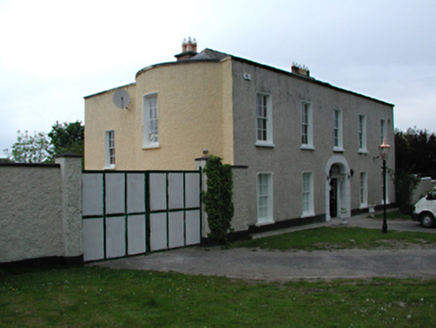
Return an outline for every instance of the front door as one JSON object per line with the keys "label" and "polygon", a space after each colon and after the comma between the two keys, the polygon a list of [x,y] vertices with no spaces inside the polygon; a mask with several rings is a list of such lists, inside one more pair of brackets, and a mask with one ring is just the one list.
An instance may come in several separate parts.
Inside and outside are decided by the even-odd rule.
{"label": "front door", "polygon": [[332,178],[330,182],[330,217],[333,218],[338,216],[338,179],[336,178]]}

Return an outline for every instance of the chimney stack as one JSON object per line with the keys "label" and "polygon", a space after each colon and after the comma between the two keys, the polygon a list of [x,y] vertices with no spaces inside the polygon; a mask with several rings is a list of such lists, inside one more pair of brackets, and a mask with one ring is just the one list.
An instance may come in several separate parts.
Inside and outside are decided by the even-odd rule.
{"label": "chimney stack", "polygon": [[310,77],[310,72],[309,68],[304,65],[301,65],[297,63],[293,63],[291,67],[291,72],[295,74],[303,76]]}
{"label": "chimney stack", "polygon": [[177,58],[177,61],[183,61],[188,60],[195,56],[197,53],[197,43],[195,37],[192,41],[190,37],[189,37],[187,42],[184,38],[182,45],[182,52],[174,56]]}

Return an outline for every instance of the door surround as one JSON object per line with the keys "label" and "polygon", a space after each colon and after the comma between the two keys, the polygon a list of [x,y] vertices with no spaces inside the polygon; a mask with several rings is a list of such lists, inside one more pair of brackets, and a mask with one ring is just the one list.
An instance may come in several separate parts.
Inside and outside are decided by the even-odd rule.
{"label": "door surround", "polygon": [[341,213],[337,213],[342,218],[350,217],[351,213],[350,188],[350,177],[351,179],[350,168],[348,162],[344,156],[340,155],[334,155],[328,159],[325,168],[325,175],[326,177],[325,182],[325,211],[326,221],[331,221],[330,210],[330,203],[331,179],[337,179],[338,183],[337,193],[338,193],[337,206],[340,210]]}

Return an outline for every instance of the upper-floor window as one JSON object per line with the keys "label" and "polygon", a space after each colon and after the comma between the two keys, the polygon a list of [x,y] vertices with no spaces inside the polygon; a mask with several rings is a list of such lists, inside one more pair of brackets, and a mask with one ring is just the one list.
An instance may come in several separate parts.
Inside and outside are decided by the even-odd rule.
{"label": "upper-floor window", "polygon": [[265,146],[273,146],[272,125],[272,116],[271,99],[270,95],[261,93],[257,93],[256,98],[256,128],[257,138],[256,145]]}
{"label": "upper-floor window", "polygon": [[111,131],[105,131],[105,168],[113,168],[115,165],[115,137],[114,130],[109,130]]}
{"label": "upper-floor window", "polygon": [[363,115],[359,115],[358,129],[359,137],[359,151],[362,152],[366,151],[367,150],[366,133],[366,117]]}
{"label": "upper-floor window", "polygon": [[313,173],[311,172],[304,172],[303,174],[302,195],[302,216],[313,216],[314,214],[314,198],[313,193],[314,195],[313,180]]}
{"label": "upper-floor window", "polygon": [[300,117],[301,125],[301,148],[304,148],[309,149],[313,148],[313,126],[312,122],[313,120],[312,107],[311,103],[307,102],[301,102],[301,113]]}
{"label": "upper-floor window", "polygon": [[343,142],[342,121],[342,111],[339,109],[334,109],[333,112],[333,132],[334,150],[338,151],[342,151],[343,149]]}
{"label": "upper-floor window", "polygon": [[158,122],[158,112],[157,93],[152,94],[144,95],[143,100],[143,146],[147,148],[152,147],[159,147]]}
{"label": "upper-floor window", "polygon": [[381,138],[380,140],[380,144],[383,144],[383,142],[386,138],[386,120],[382,119],[380,122],[380,127],[381,129],[380,134]]}

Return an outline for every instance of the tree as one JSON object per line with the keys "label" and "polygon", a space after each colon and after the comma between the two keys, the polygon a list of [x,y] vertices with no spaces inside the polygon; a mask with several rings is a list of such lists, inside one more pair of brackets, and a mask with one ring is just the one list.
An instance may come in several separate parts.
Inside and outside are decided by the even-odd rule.
{"label": "tree", "polygon": [[393,176],[396,189],[396,200],[399,206],[399,211],[405,214],[410,214],[413,208],[411,201],[413,193],[419,183],[419,176],[430,176],[436,179],[436,138],[434,134],[429,135],[426,130],[409,129],[405,132],[396,130],[395,137],[395,163],[396,169],[390,173]]}
{"label": "tree", "polygon": [[10,161],[18,163],[46,163],[53,162],[56,155],[69,152],[83,155],[84,151],[84,127],[80,121],[77,121],[73,123],[64,122],[62,125],[58,122],[52,126],[52,129],[48,135],[42,132],[41,132],[30,135],[27,130],[25,133],[18,132],[17,142],[12,147],[10,153],[8,148],[4,150],[4,151]]}
{"label": "tree", "polygon": [[410,127],[406,132],[396,131],[395,136],[395,145],[396,169],[401,169],[407,172],[421,176],[428,176],[436,178],[436,137],[434,134],[430,134],[425,130],[411,129]]}
{"label": "tree", "polygon": [[84,127],[80,121],[72,123],[65,122],[61,124],[57,121],[52,127],[51,132],[47,135],[51,138],[50,142],[53,148],[53,156],[68,152],[75,153],[83,155],[84,151]]}
{"label": "tree", "polygon": [[36,133],[35,131],[34,135],[30,135],[26,130],[24,134],[17,130],[18,135],[17,138],[17,142],[13,144],[11,153],[8,148],[4,151],[10,160],[16,163],[46,163],[50,161],[52,154],[52,150],[48,139],[46,134],[42,132]]}

